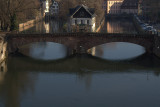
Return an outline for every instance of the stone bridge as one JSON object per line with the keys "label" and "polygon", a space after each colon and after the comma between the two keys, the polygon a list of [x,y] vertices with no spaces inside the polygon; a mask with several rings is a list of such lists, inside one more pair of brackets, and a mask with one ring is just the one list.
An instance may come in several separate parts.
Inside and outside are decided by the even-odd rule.
{"label": "stone bridge", "polygon": [[[70,54],[79,53],[87,53],[87,50],[95,46],[96,46],[107,43],[114,42],[127,42],[132,43],[143,46],[146,50],[146,51],[150,53],[154,53],[155,51],[158,52],[160,52],[156,50],[159,49],[159,37],[156,35],[145,35],[147,34],[142,35],[138,34],[116,34],[118,33],[113,34],[105,33],[56,33],[52,34],[6,34],[6,36],[4,38],[4,43],[7,43],[7,45],[6,49],[8,54],[16,52],[21,46],[26,45],[30,43],[37,42],[53,42],[65,45],[68,49]],[[4,51],[0,52],[3,53],[3,52]]]}

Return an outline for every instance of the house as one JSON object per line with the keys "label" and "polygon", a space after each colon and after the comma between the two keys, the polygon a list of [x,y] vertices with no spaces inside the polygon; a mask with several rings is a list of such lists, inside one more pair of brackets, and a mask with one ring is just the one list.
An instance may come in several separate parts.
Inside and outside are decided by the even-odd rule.
{"label": "house", "polygon": [[47,15],[49,12],[49,10],[50,0],[41,0],[42,4],[42,10],[44,17],[46,13]]}
{"label": "house", "polygon": [[123,0],[108,0],[107,3],[107,14],[121,14],[121,6],[123,2]]}
{"label": "house", "polygon": [[49,10],[50,16],[53,16],[54,17],[58,15],[59,11],[59,7],[58,2],[57,2],[54,0],[52,1],[52,5],[51,5]]}
{"label": "house", "polygon": [[138,0],[124,0],[121,6],[121,13],[132,14],[138,14]]}
{"label": "house", "polygon": [[92,8],[87,8],[89,7],[82,5],[77,6],[76,8],[72,8],[71,7],[70,12],[69,16],[70,15],[69,19],[71,28],[69,29],[73,32],[94,32],[96,28],[96,19],[95,10]]}

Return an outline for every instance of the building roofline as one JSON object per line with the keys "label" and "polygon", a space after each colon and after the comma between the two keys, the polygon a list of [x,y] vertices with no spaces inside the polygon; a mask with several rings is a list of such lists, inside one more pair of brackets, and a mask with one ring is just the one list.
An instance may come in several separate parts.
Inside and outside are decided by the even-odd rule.
{"label": "building roofline", "polygon": [[80,8],[81,10],[82,6],[92,17],[95,16],[95,13],[93,14],[89,11],[87,6],[84,6],[82,3],[80,6],[79,4],[79,8],[77,5],[78,9],[76,9],[76,11],[69,17],[72,17],[75,13],[76,15],[77,10],[78,12]]}

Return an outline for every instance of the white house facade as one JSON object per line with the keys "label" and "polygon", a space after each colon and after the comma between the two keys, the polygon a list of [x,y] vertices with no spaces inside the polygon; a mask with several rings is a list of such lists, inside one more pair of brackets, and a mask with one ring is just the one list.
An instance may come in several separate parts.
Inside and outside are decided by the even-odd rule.
{"label": "white house facade", "polygon": [[48,13],[49,11],[49,1],[48,0],[44,1],[44,3],[45,13]]}
{"label": "white house facade", "polygon": [[78,6],[75,8],[70,9],[70,19],[71,31],[74,32],[95,32],[96,28],[96,16],[94,10],[94,9],[86,7],[87,6],[81,5],[79,6]]}
{"label": "white house facade", "polygon": [[49,7],[50,3],[49,5],[49,0],[41,0],[42,4],[42,12],[44,17],[46,13],[47,15],[49,12]]}

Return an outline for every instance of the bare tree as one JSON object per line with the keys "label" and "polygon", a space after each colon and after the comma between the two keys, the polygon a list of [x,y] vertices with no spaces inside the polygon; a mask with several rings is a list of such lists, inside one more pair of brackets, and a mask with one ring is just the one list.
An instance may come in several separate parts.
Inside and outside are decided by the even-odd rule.
{"label": "bare tree", "polygon": [[15,24],[16,24],[16,21],[21,19],[26,18],[33,16],[35,16],[32,14],[36,12],[34,11],[38,9],[40,4],[39,5],[39,0],[0,0],[0,15],[1,13],[0,19],[2,23],[2,24],[1,28],[6,30],[8,27],[11,28],[11,30],[14,30],[14,28],[12,29],[11,27],[12,23]]}

